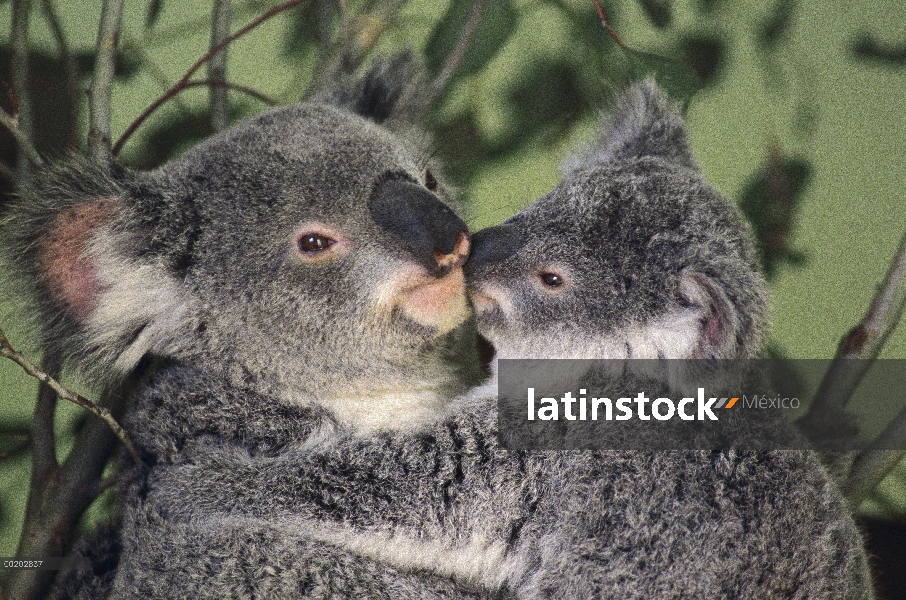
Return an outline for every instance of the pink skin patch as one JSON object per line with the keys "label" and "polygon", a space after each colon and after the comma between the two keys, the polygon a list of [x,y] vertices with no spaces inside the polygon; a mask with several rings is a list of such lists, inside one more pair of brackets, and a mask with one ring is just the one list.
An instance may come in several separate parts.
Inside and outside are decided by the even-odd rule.
{"label": "pink skin patch", "polygon": [[55,219],[39,253],[39,263],[47,280],[47,285],[53,298],[65,307],[68,313],[79,322],[84,321],[89,317],[103,288],[98,282],[95,268],[84,255],[88,245],[96,230],[108,222],[122,206],[118,198],[101,198],[69,209],[59,214]]}

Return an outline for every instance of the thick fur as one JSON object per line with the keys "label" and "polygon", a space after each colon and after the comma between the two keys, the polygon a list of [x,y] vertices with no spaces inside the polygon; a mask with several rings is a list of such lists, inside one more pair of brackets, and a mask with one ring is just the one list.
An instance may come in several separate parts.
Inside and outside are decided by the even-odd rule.
{"label": "thick fur", "polygon": [[[271,397],[243,389],[217,373],[196,374],[175,366],[157,374],[138,398],[129,423],[143,449],[158,460],[150,477],[138,476],[121,495],[132,502],[125,512],[126,546],[117,589],[126,596],[151,594],[177,573],[221,573],[196,557],[200,538],[233,549],[234,540],[255,540],[260,531],[278,529],[292,544],[321,543],[426,581],[451,580],[460,594],[525,598],[631,598],[694,597],[775,598],[871,598],[871,584],[859,534],[839,493],[813,455],[807,452],[509,452],[498,447],[494,386],[479,387],[446,408],[436,421],[414,431],[356,433],[327,431],[320,410],[285,409]],[[747,230],[729,203],[704,184],[691,168],[649,154],[591,165],[569,176],[554,192],[505,224],[496,259],[487,246],[495,231],[477,235],[471,285],[492,299],[480,312],[481,329],[505,356],[548,356],[552,343],[582,341],[583,356],[747,356],[757,354],[764,326],[764,288],[756,269]],[[569,286],[549,296],[533,277],[552,264],[562,270]],[[643,94],[666,111],[668,107],[653,88],[643,86],[630,94]],[[212,595],[209,587],[184,582],[187,595]],[[351,568],[340,577],[368,577]],[[406,587],[399,595],[425,595]],[[287,572],[306,573],[298,563]]]}
{"label": "thick fur", "polygon": [[[89,225],[100,224],[81,261],[64,252],[50,252],[97,277],[87,288],[50,286],[56,297],[79,301],[55,305],[71,323],[75,348],[119,373],[147,354],[164,357],[168,365],[152,375],[136,396],[126,422],[147,464],[123,470],[123,548],[113,588],[116,597],[379,597],[658,598],[662,597],[869,598],[872,593],[858,533],[837,491],[809,452],[741,453],[509,452],[498,447],[493,388],[480,387],[451,403],[433,401],[451,397],[469,381],[469,358],[462,346],[468,328],[441,333],[393,311],[375,323],[370,314],[375,286],[406,266],[407,254],[370,223],[363,208],[383,173],[400,171],[418,183],[422,172],[392,135],[346,112],[317,104],[273,110],[214,139],[120,193],[115,220],[102,208],[87,211]],[[673,166],[668,159],[619,155],[615,165],[578,170],[545,199],[510,223],[520,246],[505,258],[476,257],[473,283],[505,308],[483,310],[482,327],[501,352],[529,351],[530,323],[554,322],[559,341],[581,334],[602,354],[609,338],[636,340],[633,355],[682,354],[733,357],[755,352],[763,326],[763,292],[741,220],[685,165]],[[523,260],[530,248],[536,257],[557,257],[569,278],[589,265],[606,286],[582,303],[515,303],[518,281],[489,275],[508,271],[508,259]],[[298,223],[312,219],[366,233],[368,251],[316,272],[288,267],[285,243]],[[435,415],[406,428],[374,427],[353,418],[404,392],[428,396]],[[589,256],[565,253],[560,224],[549,230],[532,212],[554,219],[549,202],[584,208],[576,225],[600,233],[575,238]],[[616,254],[599,257],[601,239],[624,230],[631,271],[620,272]],[[90,326],[114,298],[125,302],[122,319],[103,318],[107,338]],[[534,333],[535,353],[550,345],[549,329]],[[650,236],[636,212],[656,211]],[[138,290],[131,269],[144,269],[145,294]],[[672,114],[656,93],[638,89],[667,114]],[[695,223],[718,226],[715,236],[697,232]],[[626,125],[619,136],[649,135]],[[133,335],[116,332],[117,323],[128,323]],[[651,196],[643,211],[632,202]]]}
{"label": "thick fur", "polygon": [[[278,560],[280,572],[305,572],[300,565],[286,566],[286,544],[320,541],[402,571],[451,579],[461,593],[522,598],[647,598],[674,597],[799,598],[871,598],[865,559],[856,529],[839,494],[810,452],[512,452],[497,446],[496,416],[487,389],[479,389],[450,406],[448,414],[419,432],[389,432],[334,438],[314,446],[303,443],[317,422],[310,413],[269,410],[267,398],[242,397],[263,408],[262,419],[232,412],[238,391],[228,383],[193,375],[191,381],[207,383],[187,391],[183,371],[171,369],[159,373],[140,397],[132,419],[154,426],[141,429],[139,444],[160,458],[150,478],[136,478],[136,488],[122,494],[136,504],[127,509],[125,550],[117,587],[124,596],[153,594],[163,582],[185,573],[185,595],[238,594],[244,579],[236,574],[235,587],[211,588],[203,573],[218,581],[226,567],[248,574],[250,568],[235,563],[239,540],[255,541],[262,531],[281,530],[280,554],[260,554],[265,566]],[[200,552],[200,538],[226,549],[230,562],[213,566]],[[173,414],[172,401],[196,407],[190,414]],[[247,439],[258,439],[263,445],[250,449]],[[346,576],[364,576],[351,569]]]}
{"label": "thick fur", "polygon": [[[297,443],[310,443],[342,432],[413,426],[435,415],[455,396],[481,379],[460,262],[467,250],[465,224],[443,204],[436,179],[426,173],[425,152],[369,118],[390,113],[400,80],[378,83],[388,70],[382,67],[369,72],[358,89],[370,98],[343,103],[366,114],[323,103],[305,103],[278,108],[240,123],[154,171],[143,173],[74,158],[48,171],[8,214],[5,261],[37,310],[44,346],[58,349],[72,369],[99,386],[116,386],[141,365],[167,363],[179,374],[184,388],[204,396],[209,377],[226,386],[224,412],[258,425],[273,412],[272,428],[289,427]],[[197,580],[210,597],[241,596],[456,597],[449,582],[403,574],[320,541],[286,538],[284,522],[276,518],[249,529],[202,527],[182,556],[202,569],[243,564],[218,584],[202,573]],[[156,448],[144,447],[145,467],[129,473],[134,486],[121,490],[124,525],[116,595],[139,594],[129,581],[151,581],[140,596],[185,597],[181,574],[135,556],[136,540],[148,541],[141,552],[172,551],[173,565],[179,564],[181,532],[193,531],[190,523],[169,522],[160,530],[141,501],[167,458]],[[173,412],[175,423],[190,423],[195,406],[177,394],[159,399]],[[131,436],[140,439],[157,424],[143,421],[137,409],[127,419]],[[239,441],[248,453],[267,446],[259,428]],[[301,244],[309,233],[331,240],[324,252]],[[430,221],[403,211],[410,199],[431,213]],[[301,425],[277,417],[295,411],[310,415]],[[210,430],[204,439],[213,449],[227,439]],[[185,459],[187,451],[175,436],[168,447]],[[106,579],[81,588],[91,594],[103,587]],[[82,593],[65,584],[60,594]],[[95,537],[100,555],[106,535]]]}

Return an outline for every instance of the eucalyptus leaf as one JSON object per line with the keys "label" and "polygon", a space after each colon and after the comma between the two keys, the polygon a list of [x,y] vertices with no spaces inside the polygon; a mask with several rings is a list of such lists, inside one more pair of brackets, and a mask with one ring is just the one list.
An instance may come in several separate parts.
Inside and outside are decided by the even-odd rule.
{"label": "eucalyptus leaf", "polygon": [[148,5],[145,17],[145,27],[149,29],[153,27],[159,19],[163,6],[163,0],[151,0]]}
{"label": "eucalyptus leaf", "polygon": [[[497,55],[516,29],[518,18],[518,14],[510,0],[491,0],[486,7],[468,48],[458,66],[454,78],[475,74],[483,70],[492,59]],[[468,20],[475,2],[468,2],[464,0],[452,0],[445,14],[435,25],[426,45],[425,54],[426,64],[431,73],[436,75],[455,47]]]}

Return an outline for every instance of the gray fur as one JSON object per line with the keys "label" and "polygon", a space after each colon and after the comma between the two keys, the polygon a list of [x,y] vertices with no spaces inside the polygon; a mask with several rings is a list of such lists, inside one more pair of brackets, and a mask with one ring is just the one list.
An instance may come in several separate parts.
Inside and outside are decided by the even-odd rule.
{"label": "gray fur", "polygon": [[[139,390],[126,422],[148,465],[124,470],[120,496],[123,509],[122,552],[114,586],[116,597],[398,597],[639,598],[684,597],[785,598],[870,598],[872,593],[858,533],[838,492],[812,454],[799,452],[511,452],[498,447],[493,387],[478,387],[403,431],[352,425],[335,401],[381,385],[447,399],[469,382],[468,325],[442,333],[396,314],[375,323],[366,309],[374,283],[405,267],[405,254],[362,211],[378,177],[392,165],[419,182],[419,169],[388,133],[344,112],[316,104],[268,112],[206,143],[156,173],[116,178],[128,200],[115,221],[104,222],[86,252],[103,269],[112,264],[148,268],[149,290],[128,290],[147,300],[121,309],[130,328],[145,322],[137,337],[115,332],[99,342],[82,310],[69,319],[76,352],[124,371],[147,353],[166,359]],[[635,159],[623,154],[615,164],[581,169],[508,225],[520,248],[499,261],[477,255],[471,284],[510,304],[508,310],[482,309],[482,328],[502,352],[540,350],[575,334],[599,353],[613,346],[609,338],[656,355],[668,341],[694,356],[744,356],[756,352],[763,328],[763,289],[742,222],[725,201],[704,185],[687,165],[648,155]],[[336,220],[369,233],[368,252],[317,275],[288,269],[282,244],[294,223],[311,218]],[[601,286],[581,299],[533,300],[510,263],[555,256],[575,281]],[[625,254],[600,253],[602,236]],[[616,128],[632,148],[633,127]],[[563,206],[580,209],[573,221]]]}
{"label": "gray fur", "polygon": [[[235,531],[238,537],[251,535],[263,521],[401,571],[452,580],[460,593],[523,598],[657,598],[668,597],[799,598],[871,598],[871,584],[859,535],[842,499],[813,454],[806,452],[511,452],[498,447],[493,385],[478,388],[454,402],[434,421],[415,431],[342,434],[308,443],[319,419],[316,414],[280,412],[266,396],[252,400],[252,408],[236,414],[232,384],[172,369],[158,373],[138,399],[132,418],[142,446],[161,459],[144,494],[122,493],[140,500],[127,512],[126,565],[120,585],[139,594],[153,589],[156,580],[137,565],[161,562],[205,531]],[[487,292],[512,307],[509,313],[492,307],[480,310],[481,329],[505,355],[543,356],[569,350],[557,340],[576,342],[586,356],[633,348],[633,355],[752,356],[758,352],[764,327],[764,287],[756,269],[747,229],[730,204],[706,186],[690,168],[646,153],[643,157],[589,167],[570,176],[549,195],[498,229],[476,235],[470,282],[477,294]],[[569,294],[549,296],[532,278],[552,260],[571,275]],[[176,524],[192,524],[191,534],[172,534]],[[167,538],[171,545],[155,550],[151,538]],[[191,560],[172,565],[173,569],[194,571]],[[494,232],[504,232],[493,261]],[[190,393],[181,378],[196,382]]]}

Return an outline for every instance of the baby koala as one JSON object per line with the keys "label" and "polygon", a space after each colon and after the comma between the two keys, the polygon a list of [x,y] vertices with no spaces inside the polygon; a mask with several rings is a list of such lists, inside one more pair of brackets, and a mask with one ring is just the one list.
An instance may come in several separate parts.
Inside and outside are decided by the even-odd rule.
{"label": "baby koala", "polygon": [[[413,431],[371,431],[284,449],[279,455],[252,454],[226,445],[200,462],[159,467],[154,485],[144,491],[143,502],[164,528],[196,529],[228,520],[236,528],[276,522],[267,530],[286,532],[386,566],[390,585],[395,577],[419,577],[440,596],[540,598],[872,598],[871,581],[859,534],[837,489],[812,453],[797,451],[752,452],[739,450],[666,452],[594,451],[526,452],[500,447],[494,386],[482,386],[453,401],[435,421]],[[467,274],[478,313],[480,331],[496,346],[499,357],[746,357],[758,353],[765,323],[764,290],[746,225],[732,205],[701,180],[690,158],[681,119],[653,84],[643,83],[629,90],[599,140],[550,194],[501,225],[476,235]],[[204,581],[189,535],[165,536],[192,549],[158,568],[189,583]],[[320,577],[374,579],[374,573],[319,564]]]}
{"label": "baby koala", "polygon": [[631,88],[603,130],[602,135],[584,154],[571,160],[563,181],[549,194],[501,224],[476,233],[467,269],[481,332],[495,346],[497,358],[740,358],[756,356],[761,348],[766,321],[766,293],[748,227],[735,206],[703,181],[692,160],[681,118],[669,105],[650,81]]}

